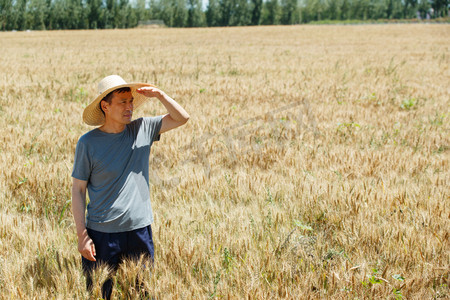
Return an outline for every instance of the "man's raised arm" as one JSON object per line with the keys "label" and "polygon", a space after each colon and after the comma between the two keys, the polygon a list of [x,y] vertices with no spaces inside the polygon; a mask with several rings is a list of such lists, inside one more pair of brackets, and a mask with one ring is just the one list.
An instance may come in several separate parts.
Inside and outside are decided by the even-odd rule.
{"label": "man's raised arm", "polygon": [[137,89],[137,92],[142,94],[148,97],[154,97],[158,98],[168,111],[168,114],[163,117],[162,122],[161,128],[159,133],[163,133],[170,130],[180,126],[184,124],[188,121],[190,117],[188,113],[174,100],[165,93],[159,89],[154,87],[144,87]]}

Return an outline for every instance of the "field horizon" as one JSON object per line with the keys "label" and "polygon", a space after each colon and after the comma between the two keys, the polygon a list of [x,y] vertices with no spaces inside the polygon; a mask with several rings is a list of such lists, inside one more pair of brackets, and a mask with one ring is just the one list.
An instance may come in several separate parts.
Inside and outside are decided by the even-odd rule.
{"label": "field horizon", "polygon": [[[123,266],[114,277],[115,286],[114,299],[131,299],[143,297],[134,284],[136,277],[144,276],[144,290],[157,299],[185,298],[280,299],[432,299],[449,297],[449,231],[450,225],[449,188],[450,26],[446,24],[396,24],[379,26],[310,25],[245,27],[1,32],[0,85],[0,299],[87,299],[90,295],[86,292],[71,209],[71,174],[75,147],[79,137],[93,128],[82,123],[82,109],[96,97],[98,81],[109,74],[118,74],[129,82],[148,82],[158,86],[182,105],[192,117],[185,126],[162,135],[161,141],[153,145],[150,160],[150,189],[154,218],[155,266],[151,273],[139,274],[139,266],[132,262]],[[133,113],[135,118],[165,114],[164,107],[154,98]],[[91,297],[95,299],[100,296],[98,283]],[[99,271],[98,278],[105,279],[105,272]]]}

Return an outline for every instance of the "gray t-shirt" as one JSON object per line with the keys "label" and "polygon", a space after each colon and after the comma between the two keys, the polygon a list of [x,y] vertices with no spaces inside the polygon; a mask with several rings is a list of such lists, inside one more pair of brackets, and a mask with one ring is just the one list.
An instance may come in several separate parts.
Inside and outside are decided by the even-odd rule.
{"label": "gray t-shirt", "polygon": [[87,207],[86,226],[91,229],[108,233],[129,231],[150,225],[153,221],[153,217],[150,200],[149,185],[149,158],[151,146],[154,140],[159,140],[159,133],[162,122],[162,116],[137,119],[128,124],[125,130],[120,133],[114,134],[106,133],[98,129],[90,131],[82,136],[77,143],[72,177],[81,180],[87,181],[87,187],[90,201]]}

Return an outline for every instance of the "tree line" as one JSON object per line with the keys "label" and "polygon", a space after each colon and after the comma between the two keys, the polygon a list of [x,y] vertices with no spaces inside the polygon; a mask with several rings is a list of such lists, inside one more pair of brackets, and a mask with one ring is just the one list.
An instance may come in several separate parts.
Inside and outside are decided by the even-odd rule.
{"label": "tree line", "polygon": [[203,5],[202,0],[0,0],[0,30],[24,30],[87,29],[130,28],[137,26],[140,21],[151,20],[161,20],[169,27],[237,26],[260,25],[297,24],[328,20],[369,20],[448,17],[450,0],[292,0],[209,0]]}

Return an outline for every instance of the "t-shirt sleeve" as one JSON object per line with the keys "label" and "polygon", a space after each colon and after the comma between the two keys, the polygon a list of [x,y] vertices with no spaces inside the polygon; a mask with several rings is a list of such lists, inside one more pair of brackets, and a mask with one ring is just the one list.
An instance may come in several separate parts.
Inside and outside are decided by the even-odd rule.
{"label": "t-shirt sleeve", "polygon": [[159,134],[162,124],[162,116],[163,118],[162,114],[161,116],[150,117],[146,117],[145,116],[144,121],[148,127],[150,136],[150,141],[159,141],[160,139],[160,134]]}
{"label": "t-shirt sleeve", "polygon": [[83,143],[82,139],[80,139],[77,144],[75,152],[75,156],[74,161],[72,176],[73,177],[80,180],[88,181],[91,173],[91,165],[87,147],[85,143]]}

